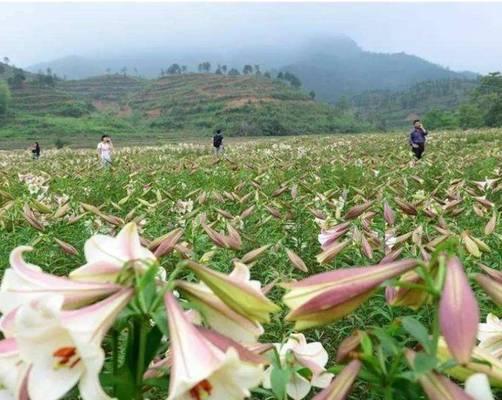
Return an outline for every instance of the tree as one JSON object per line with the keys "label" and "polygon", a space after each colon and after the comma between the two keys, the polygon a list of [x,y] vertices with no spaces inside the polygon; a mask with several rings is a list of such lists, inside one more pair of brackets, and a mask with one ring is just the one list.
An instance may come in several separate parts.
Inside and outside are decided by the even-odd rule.
{"label": "tree", "polygon": [[250,65],[244,65],[243,70],[243,74],[245,75],[252,74],[253,72],[253,67]]}
{"label": "tree", "polygon": [[218,64],[217,68],[215,72],[215,74],[220,75],[224,74],[223,73],[220,65]]}
{"label": "tree", "polygon": [[283,76],[283,79],[289,82],[292,86],[296,88],[300,88],[302,85],[302,84],[299,78],[295,75],[289,72],[285,72]]}
{"label": "tree", "polygon": [[221,69],[224,75],[227,71],[227,65],[223,65],[222,64]]}
{"label": "tree", "polygon": [[310,98],[314,100],[316,97],[316,95],[315,90],[314,92],[313,90],[309,92],[309,96],[312,97]]}
{"label": "tree", "polygon": [[170,65],[168,69],[167,68],[167,73],[170,74],[181,74],[181,68],[178,63],[173,63],[175,64]]}
{"label": "tree", "polygon": [[270,71],[269,73],[268,71],[264,73],[264,77],[270,79],[271,79],[271,76]]}
{"label": "tree", "polygon": [[24,82],[26,79],[26,77],[23,70],[18,68],[15,68],[14,73],[14,75],[8,79],[8,81],[9,85],[13,88],[20,88],[23,86]]}
{"label": "tree", "polygon": [[235,76],[240,75],[240,73],[237,69],[233,68],[228,72],[229,77],[230,76]]}
{"label": "tree", "polygon": [[11,60],[7,57],[4,57],[3,60],[4,63],[8,65],[10,61]]}
{"label": "tree", "polygon": [[479,128],[484,125],[483,114],[479,108],[474,104],[468,103],[461,105],[458,111],[458,116],[459,126],[464,129],[475,128]]}
{"label": "tree", "polygon": [[258,65],[254,65],[255,74],[258,76],[262,75],[261,74],[260,66]]}
{"label": "tree", "polygon": [[3,64],[0,64],[0,75],[4,73],[6,70]]}
{"label": "tree", "polygon": [[124,77],[128,76],[127,75],[127,67],[125,66],[120,69],[122,70],[120,70]]}
{"label": "tree", "polygon": [[277,76],[277,79],[281,80],[284,79],[284,75],[283,72],[279,72]]}
{"label": "tree", "polygon": [[187,71],[187,67],[188,66],[184,65],[181,67],[182,73],[186,73]]}
{"label": "tree", "polygon": [[198,71],[202,73],[209,73],[211,70],[211,63],[206,61],[198,65]]}
{"label": "tree", "polygon": [[458,128],[459,124],[455,114],[452,112],[434,109],[425,114],[423,121],[425,126],[430,129],[449,129]]}
{"label": "tree", "polygon": [[10,99],[10,91],[8,86],[2,81],[0,81],[0,116],[4,116],[7,112]]}

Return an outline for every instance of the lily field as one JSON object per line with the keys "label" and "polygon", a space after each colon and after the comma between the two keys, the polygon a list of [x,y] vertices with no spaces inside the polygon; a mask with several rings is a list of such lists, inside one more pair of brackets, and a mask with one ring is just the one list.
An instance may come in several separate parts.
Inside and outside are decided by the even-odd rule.
{"label": "lily field", "polygon": [[0,151],[0,257],[1,285],[0,399],[99,399],[237,400],[242,399],[461,399],[488,400],[502,397],[502,295],[502,129],[461,132],[431,132],[423,160],[414,162],[405,134],[371,134],[272,138],[229,143],[220,159],[202,142],[116,148],[112,168],[101,168],[94,150],[77,149],[45,150],[37,161],[26,151]]}

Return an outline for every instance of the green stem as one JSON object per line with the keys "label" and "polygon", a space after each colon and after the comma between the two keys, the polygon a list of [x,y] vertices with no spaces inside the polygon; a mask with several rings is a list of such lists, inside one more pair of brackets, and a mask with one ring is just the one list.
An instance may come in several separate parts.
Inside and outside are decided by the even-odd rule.
{"label": "green stem", "polygon": [[436,306],[434,310],[433,325],[432,324],[433,332],[433,336],[431,354],[434,356],[436,356],[438,346],[438,342],[440,334],[439,319],[439,306],[438,302],[436,302]]}
{"label": "green stem", "polygon": [[143,400],[143,395],[142,391],[143,387],[143,378],[145,366],[145,362],[146,342],[148,330],[146,323],[144,319],[138,321],[137,326],[139,329],[139,341],[138,356],[136,372],[136,387],[137,389],[136,400]]}
{"label": "green stem", "polygon": [[[115,379],[118,375],[118,368],[119,346],[119,334],[116,329],[112,329],[112,370],[113,376]],[[117,385],[114,381],[113,386],[113,393],[115,397],[117,394]]]}
{"label": "green stem", "polygon": [[392,391],[392,387],[390,386],[386,386],[384,390],[384,399],[387,400],[393,400]]}

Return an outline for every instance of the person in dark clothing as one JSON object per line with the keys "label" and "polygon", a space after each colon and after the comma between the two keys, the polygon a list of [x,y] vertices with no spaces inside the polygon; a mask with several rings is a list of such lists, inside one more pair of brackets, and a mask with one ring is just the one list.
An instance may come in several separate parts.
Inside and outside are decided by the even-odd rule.
{"label": "person in dark clothing", "polygon": [[417,159],[421,159],[425,149],[426,135],[427,137],[428,133],[423,126],[420,120],[413,121],[414,127],[410,134],[409,142],[412,148],[414,154]]}
{"label": "person in dark clothing", "polygon": [[35,161],[35,159],[39,159],[41,151],[41,150],[40,146],[38,142],[35,142],[31,149],[32,155],[32,157]]}
{"label": "person in dark clothing", "polygon": [[223,153],[224,149],[223,141],[223,137],[221,129],[218,129],[213,137],[213,144],[214,154],[219,155]]}

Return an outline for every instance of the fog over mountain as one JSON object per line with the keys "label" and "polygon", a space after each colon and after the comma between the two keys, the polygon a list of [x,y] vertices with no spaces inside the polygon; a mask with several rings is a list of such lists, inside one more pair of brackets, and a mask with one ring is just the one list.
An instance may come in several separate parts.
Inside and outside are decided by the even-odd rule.
{"label": "fog over mountain", "polygon": [[103,3],[1,3],[0,8],[0,57],[8,56],[16,65],[24,67],[70,56],[78,56],[95,61],[99,59],[100,68],[113,60],[121,59],[123,64],[144,64],[144,74],[149,73],[148,60],[152,55],[162,59],[162,63],[198,61],[213,55],[214,61],[233,63],[266,63],[273,67],[288,64],[290,52],[309,39],[343,34],[349,36],[363,49],[370,52],[412,54],[457,71],[467,70],[483,73],[501,69],[502,49],[501,3],[381,3],[316,3],[267,3]]}

